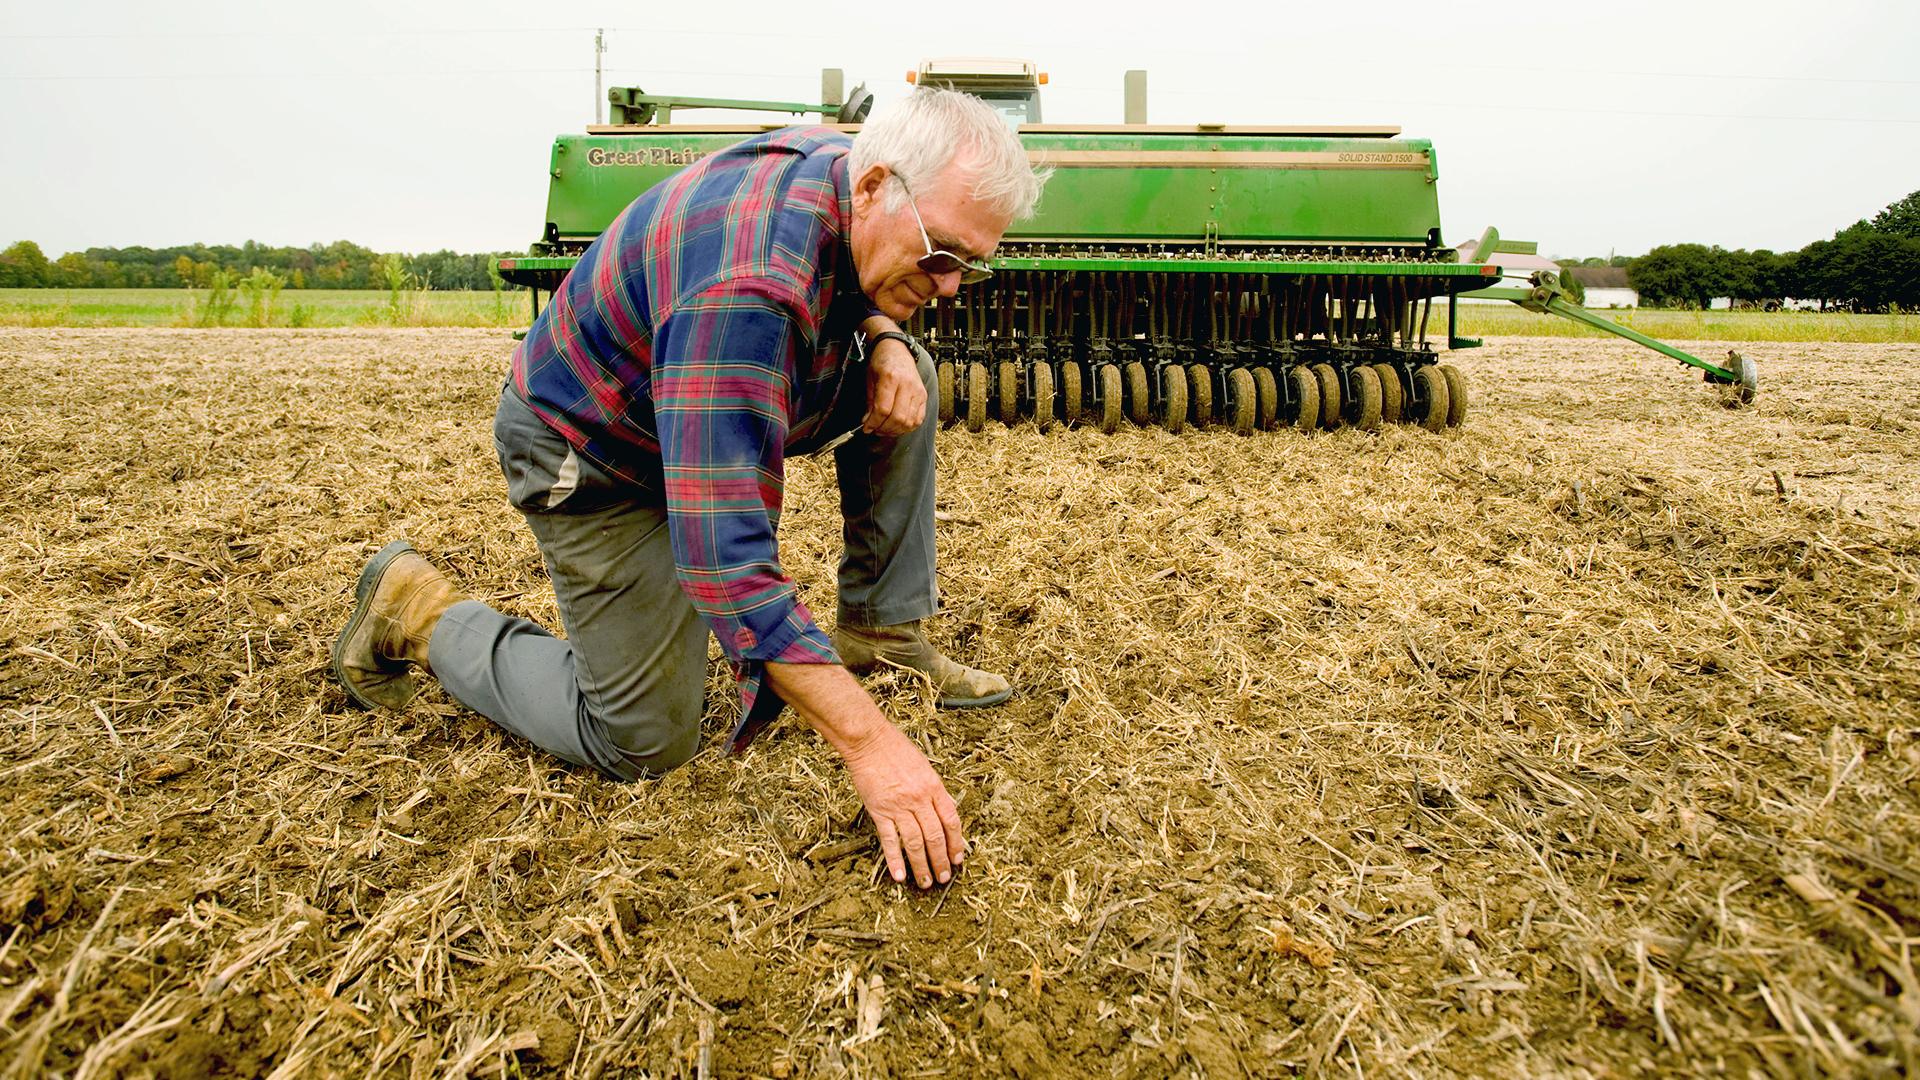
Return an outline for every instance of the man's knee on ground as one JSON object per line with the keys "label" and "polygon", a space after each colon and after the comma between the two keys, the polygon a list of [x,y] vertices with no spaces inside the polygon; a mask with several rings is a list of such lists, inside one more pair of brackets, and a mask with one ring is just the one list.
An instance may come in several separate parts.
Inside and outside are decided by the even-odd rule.
{"label": "man's knee on ground", "polygon": [[699,749],[700,735],[701,703],[696,701],[692,706],[669,709],[663,714],[658,710],[646,710],[635,715],[593,716],[588,718],[593,732],[609,754],[624,758],[636,775],[614,777],[625,780],[658,779],[689,761]]}

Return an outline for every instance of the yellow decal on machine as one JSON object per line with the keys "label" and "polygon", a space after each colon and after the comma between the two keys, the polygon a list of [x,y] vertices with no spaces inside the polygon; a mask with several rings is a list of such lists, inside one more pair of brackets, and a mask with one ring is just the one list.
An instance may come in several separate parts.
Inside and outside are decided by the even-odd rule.
{"label": "yellow decal on machine", "polygon": [[596,146],[589,149],[586,156],[588,165],[594,167],[619,166],[639,167],[650,166],[681,166],[691,164],[710,153],[690,146],[680,147],[650,146],[627,150],[617,150]]}

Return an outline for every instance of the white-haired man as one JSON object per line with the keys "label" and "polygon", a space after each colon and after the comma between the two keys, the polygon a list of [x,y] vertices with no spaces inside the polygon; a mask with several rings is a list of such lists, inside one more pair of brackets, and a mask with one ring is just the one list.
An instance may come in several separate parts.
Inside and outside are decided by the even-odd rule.
{"label": "white-haired man", "polygon": [[[697,749],[710,630],[737,671],[743,708],[729,745],[737,752],[788,703],[844,756],[896,881],[947,881],[965,849],[954,802],[923,755],[884,715],[850,672],[888,661],[925,671],[946,707],[998,704],[1012,692],[1005,679],[954,663],[929,646],[919,622],[936,611],[933,429],[927,418],[932,362],[897,326],[928,301],[979,279],[1010,221],[1031,213],[1042,184],[1017,140],[983,102],[951,91],[924,88],[866,125],[855,140],[826,128],[781,129],[714,154],[639,197],[589,248],[516,351],[493,426],[510,500],[527,518],[549,571],[568,639],[465,598],[403,540],[384,547],[360,574],[353,613],[334,647],[333,669],[354,702],[400,708],[417,690],[410,667],[428,668],[456,699],[561,758],[625,780],[663,774]],[[822,450],[850,432],[835,452],[845,529],[836,629],[820,631],[777,560],[784,457]]]}

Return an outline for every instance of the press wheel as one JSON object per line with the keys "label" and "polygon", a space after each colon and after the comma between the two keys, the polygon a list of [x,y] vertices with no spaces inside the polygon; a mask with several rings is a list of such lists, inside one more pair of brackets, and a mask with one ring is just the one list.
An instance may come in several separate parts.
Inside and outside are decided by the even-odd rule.
{"label": "press wheel", "polygon": [[1445,426],[1450,407],[1447,379],[1435,364],[1424,364],[1414,371],[1416,402],[1409,414],[1409,420],[1430,431],[1439,431]]}
{"label": "press wheel", "polygon": [[1178,365],[1169,365],[1162,368],[1162,398],[1161,423],[1169,432],[1178,433],[1184,431],[1188,423],[1187,372]]}
{"label": "press wheel", "polygon": [[1350,399],[1345,403],[1344,416],[1348,423],[1364,431],[1375,431],[1380,427],[1382,410],[1382,390],[1378,375],[1371,366],[1359,365],[1350,370],[1348,384]]}
{"label": "press wheel", "polygon": [[1729,350],[1729,368],[1737,377],[1733,394],[1735,402],[1741,405],[1751,404],[1757,394],[1757,366],[1754,361],[1733,350]]}
{"label": "press wheel", "polygon": [[1097,368],[1099,407],[1100,413],[1100,428],[1103,433],[1111,434],[1118,430],[1123,419],[1121,396],[1121,378],[1118,366],[1104,363]]}
{"label": "press wheel", "polygon": [[1215,421],[1213,402],[1211,371],[1205,365],[1194,364],[1189,366],[1189,399],[1194,426],[1202,429]]}
{"label": "press wheel", "polygon": [[1055,421],[1054,404],[1054,380],[1052,368],[1045,363],[1035,363],[1031,368],[1033,418],[1037,429],[1043,432],[1049,430]]}
{"label": "press wheel", "polygon": [[1322,362],[1311,366],[1311,370],[1318,384],[1321,426],[1328,430],[1336,430],[1344,424],[1342,392],[1338,373],[1330,364]]}
{"label": "press wheel", "polygon": [[1020,372],[1017,364],[1010,361],[1003,361],[998,366],[998,391],[997,395],[998,417],[1006,426],[1013,426],[1019,419],[1019,392]]}
{"label": "press wheel", "polygon": [[1404,399],[1404,391],[1399,380],[1398,370],[1391,364],[1382,362],[1372,365],[1373,370],[1377,373],[1382,391],[1381,416],[1382,422],[1388,424],[1401,422]]}
{"label": "press wheel", "polygon": [[954,421],[956,380],[954,365],[950,362],[942,362],[937,367],[937,394],[938,422],[943,426],[951,425]]}
{"label": "press wheel", "polygon": [[1060,364],[1061,418],[1064,424],[1071,426],[1078,423],[1081,417],[1083,400],[1082,369],[1078,362],[1067,361]]}
{"label": "press wheel", "polygon": [[974,362],[969,364],[967,370],[968,377],[966,426],[969,431],[976,432],[983,430],[987,415],[987,405],[989,378],[985,363]]}
{"label": "press wheel", "polygon": [[1297,365],[1289,369],[1288,376],[1291,392],[1297,403],[1297,407],[1290,421],[1290,425],[1298,430],[1309,431],[1316,429],[1320,421],[1320,405],[1319,384],[1315,375],[1305,365]]}
{"label": "press wheel", "polygon": [[1468,393],[1467,384],[1463,374],[1450,364],[1442,364],[1438,367],[1446,382],[1448,394],[1448,404],[1446,412],[1446,427],[1459,427],[1464,422],[1468,409]]}
{"label": "press wheel", "polygon": [[1148,381],[1144,362],[1134,361],[1125,365],[1126,395],[1126,411],[1128,418],[1137,425],[1146,426],[1152,421],[1148,389]]}
{"label": "press wheel", "polygon": [[1256,390],[1253,374],[1244,368],[1234,368],[1228,375],[1228,387],[1227,416],[1231,428],[1237,435],[1249,435],[1255,430],[1256,414]]}
{"label": "press wheel", "polygon": [[1279,409],[1278,385],[1272,370],[1263,367],[1252,370],[1256,393],[1256,425],[1261,430],[1270,430],[1274,427]]}

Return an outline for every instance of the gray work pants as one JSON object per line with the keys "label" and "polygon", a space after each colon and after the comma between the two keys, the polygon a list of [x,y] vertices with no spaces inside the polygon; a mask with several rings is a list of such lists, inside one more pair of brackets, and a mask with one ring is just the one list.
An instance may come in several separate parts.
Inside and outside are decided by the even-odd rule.
{"label": "gray work pants", "polygon": [[[567,637],[561,640],[533,622],[504,615],[478,601],[463,601],[446,611],[429,640],[430,667],[453,698],[558,757],[627,780],[660,775],[685,762],[697,750],[707,668],[708,629],[678,585],[662,496],[611,476],[576,454],[507,388],[495,417],[495,445],[513,504],[527,518],[549,573]],[[849,625],[890,625],[924,618],[937,609],[934,551],[934,365],[919,351],[920,374],[928,386],[929,414],[923,425],[898,439],[856,434],[835,452],[843,516],[844,552],[838,575],[838,618]],[[864,368],[852,370],[825,431],[855,430],[865,409]]]}

